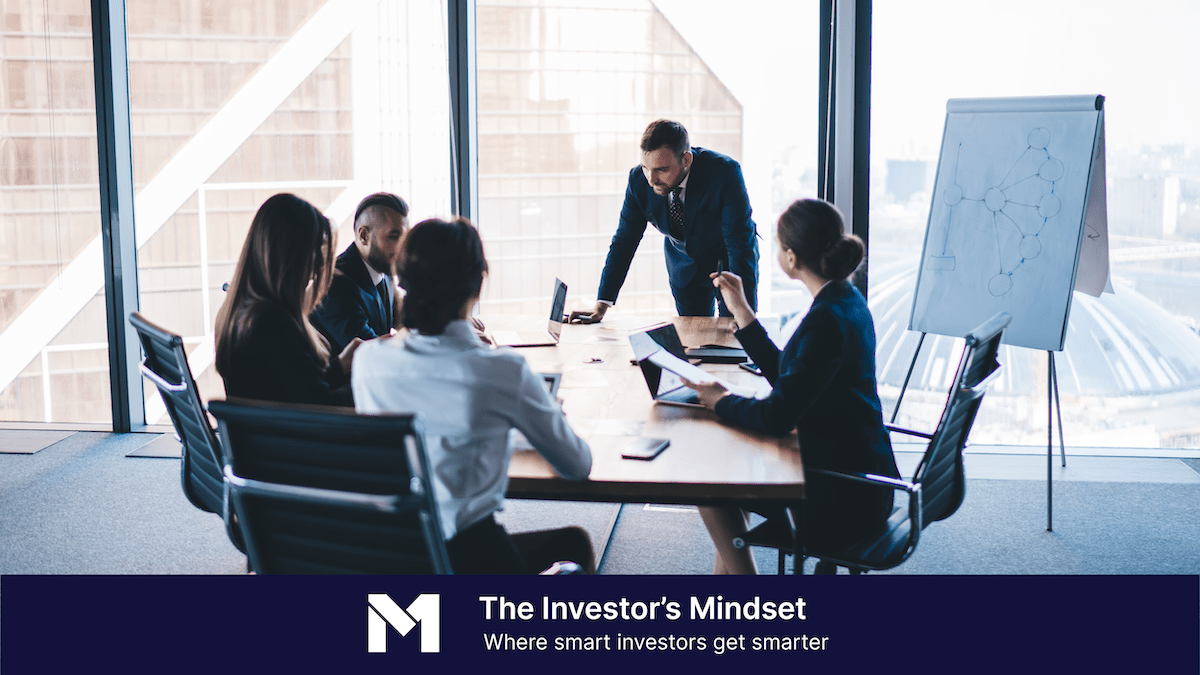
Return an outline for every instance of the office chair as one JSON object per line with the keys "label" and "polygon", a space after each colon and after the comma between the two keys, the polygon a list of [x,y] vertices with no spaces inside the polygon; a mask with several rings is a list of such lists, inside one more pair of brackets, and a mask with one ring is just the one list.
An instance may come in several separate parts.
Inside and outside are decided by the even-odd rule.
{"label": "office chair", "polygon": [[[963,353],[938,426],[932,434],[886,425],[887,430],[928,439],[929,444],[910,482],[883,476],[811,469],[825,476],[885,487],[907,494],[907,505],[896,506],[887,522],[848,546],[829,550],[806,546],[794,569],[801,570],[804,556],[820,558],[825,564],[848,567],[853,574],[896,567],[909,558],[917,546],[922,529],[931,523],[950,517],[964,501],[965,478],[962,453],[988,384],[999,372],[998,351],[1004,329],[1012,317],[1003,311],[967,334]],[[792,552],[795,535],[795,525],[773,517],[733,541],[738,549],[748,545],[779,548],[779,574],[784,573],[784,555]]]}
{"label": "office chair", "polygon": [[149,321],[136,311],[129,315],[130,323],[138,333],[145,356],[140,368],[142,374],[157,386],[183,449],[181,465],[181,483],[185,496],[196,508],[222,516],[230,540],[241,552],[245,550],[235,515],[230,510],[222,474],[220,445],[203,406],[184,350],[182,338]]}
{"label": "office chair", "polygon": [[416,415],[366,416],[345,408],[287,404],[232,398],[209,403],[209,410],[217,419],[224,450],[224,471],[234,509],[238,513],[252,567],[258,574],[451,574],[450,566],[423,439],[421,418]]}

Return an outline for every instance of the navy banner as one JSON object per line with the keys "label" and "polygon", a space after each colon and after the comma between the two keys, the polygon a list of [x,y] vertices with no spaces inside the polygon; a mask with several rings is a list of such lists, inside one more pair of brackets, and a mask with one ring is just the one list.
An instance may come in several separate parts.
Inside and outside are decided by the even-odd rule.
{"label": "navy banner", "polygon": [[864,577],[270,577],[0,576],[0,669],[7,673],[52,672],[113,667],[125,672],[206,671],[228,673],[276,671],[393,672],[416,667],[454,673],[477,668],[569,668],[569,672],[620,673],[622,668],[752,668],[777,666],[908,672],[993,672],[1010,669],[1114,672],[1121,668],[1167,672],[1200,672],[1200,577]]}

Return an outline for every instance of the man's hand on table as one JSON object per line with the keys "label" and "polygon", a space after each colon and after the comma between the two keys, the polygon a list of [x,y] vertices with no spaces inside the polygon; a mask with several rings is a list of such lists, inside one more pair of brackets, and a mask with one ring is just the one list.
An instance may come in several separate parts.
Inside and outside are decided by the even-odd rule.
{"label": "man's hand on table", "polygon": [[569,316],[568,321],[573,324],[587,324],[598,323],[602,320],[610,306],[606,303],[601,302],[597,302],[595,307],[591,312],[581,311],[572,311]]}

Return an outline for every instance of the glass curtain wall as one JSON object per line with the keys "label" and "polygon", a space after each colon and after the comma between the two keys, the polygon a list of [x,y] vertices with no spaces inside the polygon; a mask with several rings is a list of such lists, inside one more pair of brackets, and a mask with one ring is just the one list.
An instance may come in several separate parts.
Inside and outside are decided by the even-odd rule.
{"label": "glass curtain wall", "polygon": [[[1071,446],[1200,447],[1200,208],[1200,128],[1193,122],[1200,95],[1195,83],[1192,27],[1200,21],[1200,7],[1188,3],[1054,2],[1018,1],[963,4],[957,2],[875,3],[873,29],[870,304],[877,324],[879,377],[885,410],[890,412],[916,347],[917,335],[906,331],[917,267],[927,223],[947,98],[1079,94],[1105,95],[1108,226],[1113,293],[1098,298],[1074,293],[1065,350],[1056,355],[1066,443]],[[1047,434],[1047,354],[1008,346],[1003,350],[1004,376],[991,390],[972,438],[977,443],[1045,445]],[[931,335],[925,342],[898,422],[933,427],[962,342]]]}
{"label": "glass curtain wall", "polygon": [[[480,193],[479,225],[492,266],[482,303],[484,313],[543,313],[556,275],[569,284],[572,306],[592,306],[610,240],[616,228],[630,169],[640,163],[639,137],[649,121],[666,116],[687,127],[692,144],[726,154],[741,162],[756,222],[762,235],[760,303],[769,308],[775,264],[772,252],[775,218],[790,200],[816,192],[817,3],[760,0],[732,5],[722,2],[480,0],[478,6],[478,58]],[[674,314],[662,256],[662,235],[649,227],[619,298],[620,313]]]}
{"label": "glass curtain wall", "polygon": [[[265,198],[282,191],[297,194],[318,206],[338,225],[337,251],[351,244],[352,213],[360,198],[379,190],[395,192],[411,204],[410,221],[449,213],[449,115],[445,4],[442,0],[385,1],[378,4],[319,0],[295,1],[269,0],[129,0],[130,67],[141,313],[183,337],[203,399],[224,396],[223,385],[213,366],[213,324],[254,214]],[[147,422],[167,422],[161,401],[147,382]]]}
{"label": "glass curtain wall", "polygon": [[0,421],[111,423],[104,280],[102,262],[90,4],[85,0],[0,0],[0,354]]}
{"label": "glass curtain wall", "polygon": [[[184,336],[203,397],[219,396],[224,389],[212,369],[212,324],[252,215],[267,195],[289,190],[315,202],[340,225],[340,249],[349,244],[349,217],[356,202],[371,190],[388,189],[411,201],[414,221],[451,210],[445,0],[385,0],[369,7],[342,0],[127,0],[140,307],[148,318]],[[482,0],[478,10],[481,225],[493,264],[484,311],[542,311],[550,279],[561,275],[572,284],[573,302],[590,305],[617,217],[629,169],[639,162],[639,132],[655,117],[673,117],[688,126],[695,144],[726,153],[741,161],[762,238],[761,305],[793,312],[807,300],[774,270],[774,218],[793,199],[816,192],[816,2],[760,0],[735,6],[716,1],[510,2]],[[86,0],[1,0],[3,75],[0,262],[6,281],[0,299],[0,339],[6,347],[3,420],[110,422],[99,227],[90,19]],[[622,295],[622,312],[671,312],[659,238],[648,233]],[[165,422],[159,399],[146,395],[148,422]]]}

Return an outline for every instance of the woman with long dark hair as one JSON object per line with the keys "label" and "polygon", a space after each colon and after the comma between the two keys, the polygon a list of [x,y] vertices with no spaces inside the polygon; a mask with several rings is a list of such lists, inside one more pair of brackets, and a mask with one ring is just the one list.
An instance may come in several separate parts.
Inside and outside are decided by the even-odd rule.
{"label": "woman with long dark hair", "polygon": [[357,410],[363,413],[418,412],[424,415],[426,440],[452,568],[458,574],[535,573],[562,559],[576,562],[589,572],[594,570],[590,540],[584,530],[573,528],[509,535],[492,515],[503,508],[509,462],[513,451],[508,432],[517,428],[564,478],[585,479],[592,468],[590,448],[571,429],[558,405],[521,355],[509,349],[492,350],[482,342],[469,319],[488,269],[478,232],[467,220],[430,220],[414,225],[404,240],[396,269],[408,290],[399,315],[409,334],[363,345],[352,377]]}
{"label": "woman with long dark hair", "polygon": [[276,194],[264,202],[253,219],[224,303],[216,316],[216,366],[229,396],[285,402],[353,406],[349,377],[353,355],[361,341],[357,339],[334,358],[330,358],[327,343],[309,321],[309,315],[328,290],[333,272],[332,233],[330,221],[310,203],[292,194]]}
{"label": "woman with long dark hair", "polygon": [[[864,257],[864,245],[857,236],[845,233],[842,217],[832,203],[808,198],[793,203],[780,218],[777,226],[778,262],[787,276],[802,281],[814,297],[809,311],[782,351],[772,343],[746,300],[740,277],[728,272],[713,273],[713,283],[720,290],[740,329],[735,335],[774,388],[766,399],[758,400],[731,395],[719,384],[693,384],[703,404],[723,419],[760,432],[783,435],[796,428],[805,467],[900,477],[883,423],[875,373],[875,338],[873,322],[865,300],[849,279]],[[888,517],[892,507],[892,491],[806,472],[807,537],[810,542],[835,545],[853,540]],[[756,573],[749,549],[734,549],[731,538],[745,531],[747,520],[743,510],[703,507],[700,512],[717,548],[716,573]],[[830,566],[818,564],[818,573],[830,572]]]}

